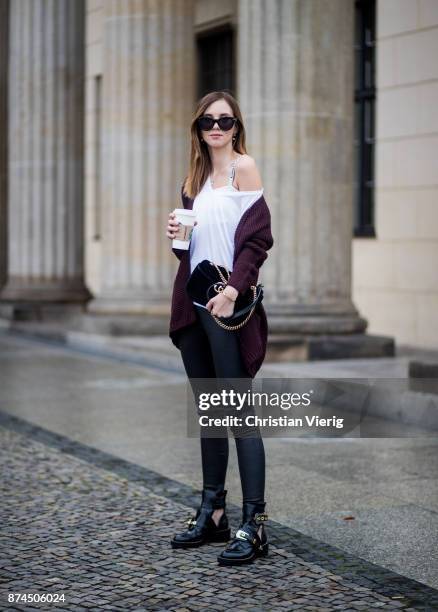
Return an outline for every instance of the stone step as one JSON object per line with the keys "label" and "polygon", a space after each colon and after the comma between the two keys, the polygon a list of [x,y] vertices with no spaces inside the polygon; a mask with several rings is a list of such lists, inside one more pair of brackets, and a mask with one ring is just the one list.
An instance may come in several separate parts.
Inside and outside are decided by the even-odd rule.
{"label": "stone step", "polygon": [[[296,378],[301,380],[310,379],[330,379],[334,385],[338,379],[341,384],[345,384],[345,379],[351,379],[351,391],[359,390],[362,394],[369,386],[369,380],[373,382],[366,413],[373,416],[432,430],[438,430],[438,391],[436,378],[408,377],[412,354],[399,357],[324,360],[316,361],[293,361],[277,363],[265,361],[256,378]],[[178,374],[185,380],[185,373],[179,351],[172,343],[167,335],[139,336],[113,336],[66,329],[62,326],[30,323],[3,323],[3,328],[25,336],[62,344],[76,350],[117,359]],[[346,411],[359,412],[363,407],[362,403],[348,401],[348,393],[343,407]],[[420,369],[416,366],[411,371],[418,373]],[[434,369],[427,369],[427,373],[434,373]]]}

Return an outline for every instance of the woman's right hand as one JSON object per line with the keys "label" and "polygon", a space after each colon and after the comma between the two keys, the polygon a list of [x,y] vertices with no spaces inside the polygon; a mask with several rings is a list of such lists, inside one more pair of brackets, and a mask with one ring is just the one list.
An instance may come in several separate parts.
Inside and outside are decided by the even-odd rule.
{"label": "woman's right hand", "polygon": [[176,220],[176,215],[173,211],[169,213],[169,217],[166,235],[168,238],[173,240],[177,231],[178,231],[179,224]]}
{"label": "woman's right hand", "polygon": [[[179,227],[179,223],[176,219],[176,215],[174,211],[173,211],[169,213],[169,216],[168,224],[167,228],[166,235],[169,239],[173,240],[177,232]],[[195,221],[194,225],[197,225],[197,222]]]}

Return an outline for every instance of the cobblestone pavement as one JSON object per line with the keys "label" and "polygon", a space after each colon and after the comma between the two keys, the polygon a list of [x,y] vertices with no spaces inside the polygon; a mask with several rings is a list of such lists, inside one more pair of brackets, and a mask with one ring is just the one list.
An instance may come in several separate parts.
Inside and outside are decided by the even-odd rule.
{"label": "cobblestone pavement", "polygon": [[[288,610],[328,611],[337,610],[438,610],[438,591],[355,557],[272,521],[268,522],[269,556],[243,568],[219,568],[215,559],[224,544],[211,544],[189,551],[171,550],[169,540],[191,514],[199,499],[199,492],[141,467],[80,444],[14,417],[0,413],[1,516],[0,561],[0,609],[137,610],[226,610],[230,608],[255,611]],[[9,593],[65,594],[65,602],[54,604],[8,603]],[[233,527],[238,526],[239,508],[230,506],[229,513]]]}

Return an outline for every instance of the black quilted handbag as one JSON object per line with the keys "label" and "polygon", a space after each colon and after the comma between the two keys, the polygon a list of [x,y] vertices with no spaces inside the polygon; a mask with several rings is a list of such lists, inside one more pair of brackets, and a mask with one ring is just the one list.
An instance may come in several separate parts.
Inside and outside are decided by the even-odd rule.
{"label": "black quilted handbag", "polygon": [[[228,283],[230,273],[224,266],[218,265],[206,259],[204,259],[195,267],[186,284],[186,290],[190,298],[194,301],[205,306],[209,300],[222,291]],[[252,285],[245,294],[239,293],[236,299],[232,317],[218,317],[210,313],[218,325],[228,330],[237,330],[244,326],[263,299],[263,286],[260,282],[257,286]]]}

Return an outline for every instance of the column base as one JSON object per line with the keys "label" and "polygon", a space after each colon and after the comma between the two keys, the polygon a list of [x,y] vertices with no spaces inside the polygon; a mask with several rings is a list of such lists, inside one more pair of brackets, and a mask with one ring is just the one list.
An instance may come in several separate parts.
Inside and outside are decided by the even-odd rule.
{"label": "column base", "polygon": [[12,322],[39,322],[46,323],[75,324],[75,326],[79,323],[85,311],[84,304],[62,304],[38,302],[29,302],[24,301],[14,303],[0,302],[0,318]]}
{"label": "column base", "polygon": [[125,314],[121,313],[115,314],[88,312],[83,315],[81,329],[85,333],[109,336],[138,336],[144,338],[150,336],[163,335],[168,336],[169,318],[170,317],[150,314]]}
{"label": "column base", "polygon": [[61,283],[43,280],[26,282],[16,279],[10,279],[0,292],[0,316],[9,320],[33,321],[50,320],[71,320],[85,311],[85,304],[92,296],[82,281]]}
{"label": "column base", "polygon": [[296,361],[300,362],[318,360],[351,359],[382,357],[395,357],[395,342],[392,337],[372,335],[361,333],[351,334],[331,334],[309,335],[283,334],[269,334],[266,355],[266,363],[274,363],[290,361]]}
{"label": "column base", "polygon": [[274,334],[295,334],[299,336],[306,334],[329,334],[360,333],[365,332],[368,324],[367,320],[361,316],[352,303],[348,301],[319,304],[265,304],[269,325],[269,331]]}
{"label": "column base", "polygon": [[391,357],[395,355],[395,343],[392,337],[365,334],[369,322],[361,316],[350,300],[319,304],[267,304],[266,309],[268,320],[268,343],[266,361],[274,362],[377,357]]}
{"label": "column base", "polygon": [[35,304],[42,303],[46,304],[55,303],[85,303],[91,299],[92,295],[85,285],[82,280],[63,281],[52,281],[44,279],[34,279],[27,281],[20,280],[12,277],[0,291],[0,302],[35,303]]}
{"label": "column base", "polygon": [[118,316],[121,315],[146,315],[166,317],[170,316],[170,297],[168,291],[160,293],[142,292],[135,293],[131,289],[127,289],[125,294],[115,293],[100,295],[87,304],[87,312],[95,314],[110,315]]}
{"label": "column base", "polygon": [[141,290],[135,291],[128,288],[125,293],[118,291],[104,293],[91,301],[87,305],[87,312],[83,322],[84,330],[90,333],[101,333],[110,335],[129,336],[167,335],[168,331],[170,315],[170,301],[169,292],[148,292]]}

